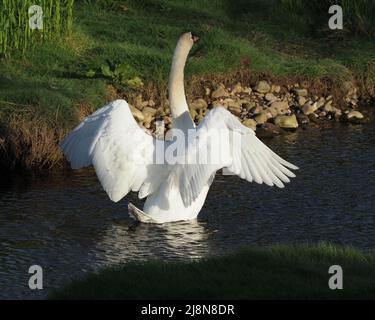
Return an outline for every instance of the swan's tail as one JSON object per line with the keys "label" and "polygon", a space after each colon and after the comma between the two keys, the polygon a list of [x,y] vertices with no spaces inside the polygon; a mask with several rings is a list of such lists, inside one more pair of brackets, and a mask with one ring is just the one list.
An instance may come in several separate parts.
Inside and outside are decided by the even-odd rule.
{"label": "swan's tail", "polygon": [[140,222],[147,223],[157,223],[153,218],[141,210],[136,207],[136,206],[129,202],[128,205],[128,211],[130,216],[136,220]]}

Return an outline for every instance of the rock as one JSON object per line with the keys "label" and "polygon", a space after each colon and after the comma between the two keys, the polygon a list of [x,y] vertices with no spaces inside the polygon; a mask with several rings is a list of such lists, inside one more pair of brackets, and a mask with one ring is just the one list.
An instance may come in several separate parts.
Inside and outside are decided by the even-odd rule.
{"label": "rock", "polygon": [[263,101],[264,97],[264,94],[256,92],[254,94],[256,99],[257,97],[259,103],[260,100],[261,101]]}
{"label": "rock", "polygon": [[263,111],[263,109],[259,106],[255,106],[255,103],[254,106],[248,111],[253,115],[257,115]]}
{"label": "rock", "polygon": [[313,103],[315,104],[311,104],[309,103],[305,104],[302,108],[302,110],[305,115],[309,115],[313,113],[317,110],[317,102]]}
{"label": "rock", "polygon": [[242,109],[243,107],[246,111],[250,112],[255,106],[256,108],[256,106],[255,102],[246,102],[242,104]]}
{"label": "rock", "polygon": [[211,105],[214,108],[218,107],[222,107],[226,109],[228,108],[228,105],[225,103],[221,101],[216,100],[212,102]]}
{"label": "rock", "polygon": [[151,124],[157,111],[156,109],[149,107],[144,107],[142,111],[143,117],[144,117],[143,122],[145,127],[148,129],[151,127]]}
{"label": "rock", "polygon": [[165,116],[164,119],[163,118],[165,124],[168,125],[166,124],[171,124],[172,122],[172,121],[171,117],[167,116]]}
{"label": "rock", "polygon": [[280,115],[275,118],[274,122],[275,124],[283,129],[295,129],[299,127],[296,116],[294,114],[290,116],[284,115]]}
{"label": "rock", "polygon": [[271,108],[275,108],[278,112],[278,114],[284,114],[288,112],[289,112],[289,105],[287,101],[276,101],[271,104]]}
{"label": "rock", "polygon": [[196,120],[199,122],[197,123],[201,123],[203,121],[204,117],[203,115],[198,115],[196,118]]}
{"label": "rock", "polygon": [[157,110],[157,109],[152,108],[147,106],[148,107],[144,107],[142,110],[143,115],[146,116],[146,114],[151,114],[149,115],[154,116],[156,114]]}
{"label": "rock", "polygon": [[336,110],[335,109],[332,105],[332,100],[328,101],[324,106],[323,111],[325,111],[327,113],[332,113]]}
{"label": "rock", "polygon": [[244,87],[242,91],[242,93],[250,95],[252,93],[252,89],[249,87]]}
{"label": "rock", "polygon": [[350,99],[350,103],[354,108],[357,104],[359,102],[355,99]]}
{"label": "rock", "polygon": [[282,88],[278,85],[272,85],[271,91],[276,93],[280,93],[281,89]]}
{"label": "rock", "polygon": [[308,117],[308,116],[305,115],[301,113],[300,113],[296,115],[298,123],[301,125],[305,125],[309,123],[310,121]]}
{"label": "rock", "polygon": [[334,116],[336,121],[340,121],[342,117],[342,111],[340,109],[336,108],[334,108]]}
{"label": "rock", "polygon": [[142,110],[145,106],[147,106],[149,102],[147,101],[143,101],[142,95],[141,94],[137,95],[137,96],[134,101],[134,105],[138,110]]}
{"label": "rock", "polygon": [[342,111],[340,109],[333,107],[333,111],[336,115],[341,116],[342,115]]}
{"label": "rock", "polygon": [[277,100],[276,96],[272,93],[268,93],[265,95],[265,99],[270,102],[273,102]]}
{"label": "rock", "polygon": [[220,101],[228,107],[229,105],[230,104],[237,100],[232,99],[234,98],[225,98],[224,100],[220,99]]}
{"label": "rock", "polygon": [[166,115],[163,107],[160,106],[157,110],[156,116],[159,116],[164,117]]}
{"label": "rock", "polygon": [[275,135],[276,135],[284,133],[284,130],[283,130],[279,127],[271,123],[267,123],[269,122],[262,124],[262,125],[257,127],[256,135],[261,138],[267,138],[272,137]]}
{"label": "rock", "polygon": [[251,110],[251,108],[253,108],[255,106],[255,102],[252,101],[251,102],[249,98],[246,98],[239,100],[240,105],[241,103],[241,107],[247,111]]}
{"label": "rock", "polygon": [[268,121],[268,117],[269,118],[266,111],[262,111],[260,114],[255,117],[255,122],[256,120],[257,124],[262,124]]}
{"label": "rock", "polygon": [[229,94],[225,88],[221,87],[218,88],[214,91],[212,92],[211,96],[214,100],[215,99],[222,97],[229,97]]}
{"label": "rock", "polygon": [[148,105],[151,107],[154,107],[155,106],[155,102],[151,99],[148,101]]}
{"label": "rock", "polygon": [[240,117],[242,119],[244,119],[248,118],[249,112],[245,110],[242,110]]}
{"label": "rock", "polygon": [[227,101],[228,107],[237,108],[241,109],[241,100],[232,99],[228,98],[230,99],[225,99],[226,103]]}
{"label": "rock", "polygon": [[195,110],[203,109],[204,110],[208,108],[207,102],[204,99],[200,98],[195,100],[190,104],[190,108],[194,109]]}
{"label": "rock", "polygon": [[308,91],[309,90],[305,89],[296,88],[292,91],[298,96],[306,97],[308,95]]}
{"label": "rock", "polygon": [[141,122],[144,121],[144,116],[141,111],[134,107],[130,105],[129,105],[134,118],[135,118],[137,122]]}
{"label": "rock", "polygon": [[237,83],[232,90],[231,93],[233,95],[243,92],[243,89],[241,83]]}
{"label": "rock", "polygon": [[314,123],[319,123],[319,119],[318,115],[314,114],[316,113],[312,113],[308,115],[309,120]]}
{"label": "rock", "polygon": [[246,119],[244,120],[243,120],[242,124],[247,127],[250,128],[255,131],[256,130],[257,122],[253,119]]}
{"label": "rock", "polygon": [[327,112],[323,111],[322,110],[319,114],[319,117],[326,117],[327,116]]}
{"label": "rock", "polygon": [[326,102],[324,97],[321,97],[317,102],[317,109],[319,109],[324,106]]}
{"label": "rock", "polygon": [[206,111],[209,109],[199,109],[197,110],[198,114],[202,114],[204,117],[206,113]]}
{"label": "rock", "polygon": [[271,88],[269,84],[267,83],[269,82],[263,81],[259,81],[256,85],[254,89],[256,91],[259,93],[260,93],[264,94],[269,92]]}
{"label": "rock", "polygon": [[144,114],[144,119],[143,121],[144,125],[146,128],[150,128],[151,123],[153,119],[153,117],[151,113],[144,113],[143,116]]}
{"label": "rock", "polygon": [[242,112],[240,104],[236,101],[230,101],[228,104],[228,110],[234,114],[234,115],[239,116],[241,115],[241,110]]}
{"label": "rock", "polygon": [[276,117],[279,113],[278,109],[274,107],[270,106],[272,107],[270,107],[264,110],[268,113],[269,113],[268,118],[272,118]]}
{"label": "rock", "polygon": [[305,97],[301,96],[299,96],[298,99],[298,103],[300,106],[304,106],[305,105],[307,101]]}
{"label": "rock", "polygon": [[351,111],[347,114],[347,118],[349,122],[357,122],[359,120],[363,120],[364,118],[363,114],[358,111]]}
{"label": "rock", "polygon": [[196,110],[191,108],[189,108],[190,114],[193,120],[198,116],[198,114]]}

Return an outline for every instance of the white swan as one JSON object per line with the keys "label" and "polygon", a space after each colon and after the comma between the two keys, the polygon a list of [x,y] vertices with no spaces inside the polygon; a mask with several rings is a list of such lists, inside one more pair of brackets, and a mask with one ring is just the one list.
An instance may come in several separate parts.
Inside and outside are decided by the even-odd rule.
{"label": "white swan", "polygon": [[[289,178],[296,176],[289,169],[298,169],[297,167],[279,157],[257,138],[254,131],[242,125],[239,120],[224,108],[218,107],[210,110],[197,129],[190,116],[184,90],[184,67],[189,52],[197,38],[189,32],[182,35],[179,40],[174,54],[169,82],[169,97],[174,130],[179,130],[185,134],[194,131],[194,137],[183,148],[183,152],[176,157],[175,163],[158,164],[155,160],[160,154],[159,144],[164,142],[147,133],[138,126],[125,100],[117,100],[103,107],[88,117],[69,134],[60,145],[73,169],[93,165],[103,187],[112,201],[117,202],[131,191],[138,191],[139,198],[147,198],[142,211],[130,204],[129,209],[137,219],[143,222],[162,223],[196,218],[204,203],[210,186],[217,170],[225,168],[250,182],[264,183],[271,186],[275,185],[282,188]],[[198,154],[203,154],[216,161],[202,162],[193,162]],[[173,140],[165,143],[166,149],[172,145]],[[235,136],[240,144],[233,142]],[[219,153],[224,156],[214,158]],[[167,153],[164,147],[162,152]]]}

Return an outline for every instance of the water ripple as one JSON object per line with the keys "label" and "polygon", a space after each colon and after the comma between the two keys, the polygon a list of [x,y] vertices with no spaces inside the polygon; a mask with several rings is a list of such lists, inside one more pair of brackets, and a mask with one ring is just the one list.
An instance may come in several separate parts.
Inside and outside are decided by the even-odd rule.
{"label": "water ripple", "polygon": [[[43,298],[51,288],[55,288],[67,283],[73,278],[106,265],[112,265],[128,261],[155,258],[184,260],[226,253],[245,245],[270,245],[280,243],[300,243],[325,241],[354,246],[367,250],[375,249],[375,137],[375,128],[370,126],[338,127],[334,129],[315,131],[300,131],[270,140],[266,143],[278,153],[301,168],[293,182],[284,189],[275,189],[260,185],[247,183],[234,176],[217,176],[211,188],[205,205],[197,221],[159,225],[134,225],[127,215],[127,201],[131,201],[137,205],[142,206],[134,194],[116,204],[111,202],[102,190],[92,170],[83,170],[67,176],[54,176],[42,179],[11,178],[0,183],[0,298]],[[28,267],[33,264],[41,265],[44,269],[45,290],[37,292],[28,289]]]}

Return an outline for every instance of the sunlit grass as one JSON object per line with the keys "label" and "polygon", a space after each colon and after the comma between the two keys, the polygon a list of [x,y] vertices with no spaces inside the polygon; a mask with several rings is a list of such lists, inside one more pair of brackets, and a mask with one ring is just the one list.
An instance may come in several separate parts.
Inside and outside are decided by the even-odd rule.
{"label": "sunlit grass", "polygon": [[[0,8],[0,55],[8,56],[13,52],[17,50],[23,53],[31,46],[45,39],[58,36],[62,34],[68,34],[72,31],[73,17],[73,8],[74,0],[25,0],[21,1],[15,0],[2,0]],[[41,6],[43,13],[43,28],[38,30],[31,30],[29,23],[30,16],[28,10],[33,5]]]}
{"label": "sunlit grass", "polygon": [[[244,58],[250,61],[249,70],[255,78],[262,75],[320,77],[341,81],[358,75],[365,78],[369,87],[374,82],[371,61],[375,61],[375,42],[367,39],[350,37],[339,41],[322,36],[314,37],[298,24],[291,24],[293,11],[274,16],[275,7],[272,3],[255,0],[231,2],[227,0],[199,1],[149,0],[93,1],[76,1],[74,7],[74,21],[70,35],[56,38],[27,50],[23,57],[15,52],[10,58],[0,61],[0,120],[5,121],[11,111],[18,111],[5,102],[23,105],[33,105],[46,120],[54,119],[59,108],[57,123],[70,128],[77,123],[74,117],[76,106],[83,102],[97,108],[106,102],[106,86],[109,80],[98,77],[89,80],[85,75],[88,70],[97,69],[108,60],[127,63],[144,82],[154,82],[159,85],[167,81],[173,50],[180,32],[192,30],[200,34],[201,40],[194,48],[187,66],[187,79],[194,75],[225,73],[239,68]],[[309,19],[309,11],[305,9],[305,15]]]}

